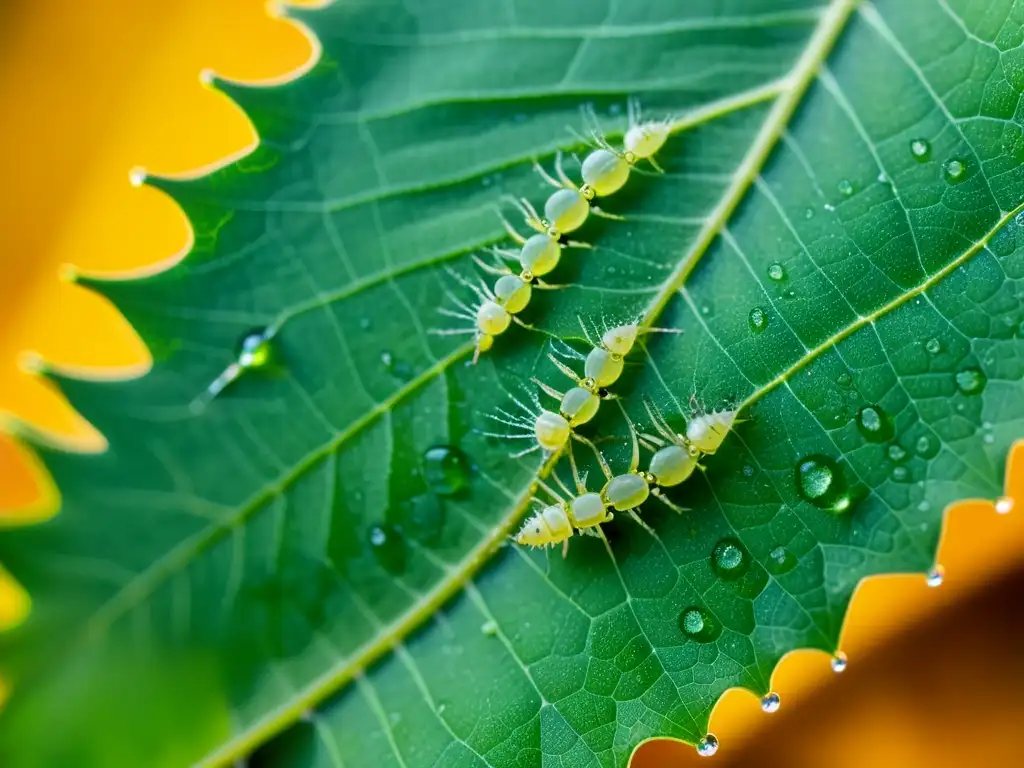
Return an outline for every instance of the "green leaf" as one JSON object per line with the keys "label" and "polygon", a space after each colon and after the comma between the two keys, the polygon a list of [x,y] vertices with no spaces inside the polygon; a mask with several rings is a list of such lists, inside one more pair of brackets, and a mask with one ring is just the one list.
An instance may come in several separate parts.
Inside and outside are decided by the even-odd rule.
{"label": "green leaf", "polygon": [[[13,765],[51,764],[74,753],[78,765],[128,764],[124,752],[103,745],[159,721],[187,761],[221,765],[261,745],[257,765],[624,765],[637,743],[658,734],[697,742],[722,691],[739,685],[765,695],[778,659],[799,646],[833,652],[853,589],[870,574],[930,569],[948,502],[999,493],[1005,456],[1024,419],[1024,234],[1015,218],[1024,208],[1022,2],[798,0],[585,2],[574,0],[362,0],[298,14],[324,46],[316,66],[296,82],[263,90],[219,83],[250,114],[262,139],[253,154],[198,180],[150,179],[186,209],[195,230],[195,247],[180,266],[141,281],[89,283],[116,302],[154,351],[155,369],[139,381],[100,383],[52,377],[110,441],[103,456],[70,456],[39,446],[65,497],[55,521],[0,538],[0,557],[35,596],[31,620],[4,639],[3,656],[18,692],[0,723],[0,754]],[[648,336],[615,389],[633,420],[649,431],[645,400],[659,404],[677,429],[693,404],[741,406],[744,418],[699,475],[668,494],[691,510],[679,516],[652,501],[641,511],[654,536],[624,516],[605,527],[609,541],[574,538],[568,557],[502,545],[524,515],[538,458],[508,458],[519,443],[482,435],[534,375],[559,388],[566,384],[544,355],[564,342],[583,348],[578,317],[619,322],[636,317],[683,333]],[[621,136],[630,95],[649,112],[683,116],[657,159],[667,173],[639,172],[603,206],[626,221],[592,220],[578,234],[595,248],[567,250],[554,280],[570,287],[537,296],[523,316],[537,331],[512,328],[474,368],[469,344],[427,331],[447,327],[445,288],[470,298],[445,269],[474,274],[470,254],[507,239],[495,210],[509,194],[540,203],[548,193],[529,163],[580,146],[564,127],[581,127],[580,105],[592,104],[608,137]],[[240,377],[202,409],[191,407],[231,363],[247,333],[270,328],[272,360]],[[609,403],[585,429],[616,469],[629,459],[623,415]],[[94,703],[124,653],[134,661],[117,708]],[[206,729],[184,728],[165,708],[201,710]],[[169,668],[192,697],[161,700]],[[150,728],[139,746],[138,765],[161,739]]]}

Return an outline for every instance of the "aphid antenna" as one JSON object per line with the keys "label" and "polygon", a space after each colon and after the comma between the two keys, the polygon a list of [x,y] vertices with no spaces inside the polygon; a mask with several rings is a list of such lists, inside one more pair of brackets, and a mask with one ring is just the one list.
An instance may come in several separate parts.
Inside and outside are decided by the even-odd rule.
{"label": "aphid antenna", "polygon": [[682,507],[670,500],[662,490],[662,489],[656,487],[652,489],[651,494],[663,504],[676,513],[680,515],[690,510],[688,508]]}
{"label": "aphid antenna", "polygon": [[526,394],[531,400],[535,407],[532,409],[520,400],[513,394],[509,392],[509,398],[519,409],[532,418],[536,418],[538,411],[542,410],[539,398],[535,392],[531,392],[527,390]]}
{"label": "aphid antenna", "polygon": [[475,334],[477,330],[472,328],[448,329],[444,329],[432,328],[427,331],[428,335],[443,336],[451,336]]}
{"label": "aphid antenna", "polygon": [[[601,346],[600,343],[592,338],[588,329],[583,319],[582,315],[577,315],[577,318],[586,340],[591,346],[596,347]],[[600,339],[600,332],[597,333],[597,338]],[[597,331],[597,327],[595,325],[593,330]]]}
{"label": "aphid antenna", "polygon": [[462,275],[457,271],[450,267],[445,267],[446,271],[455,280],[465,287],[473,291],[476,296],[482,301],[492,301],[494,300],[489,288],[481,281],[478,285],[468,278]]}
{"label": "aphid antenna", "polygon": [[509,454],[509,458],[518,459],[530,454],[540,450],[539,444],[535,444],[528,448],[521,451]]}
{"label": "aphid antenna", "polygon": [[544,221],[527,198],[512,198],[515,206],[524,217],[524,222],[532,229],[543,234],[547,233],[548,229]]}
{"label": "aphid antenna", "polygon": [[678,436],[672,430],[661,411],[655,403],[645,398],[644,403],[645,408],[655,428],[664,439],[677,444],[680,442]]}
{"label": "aphid antenna", "polygon": [[604,456],[593,442],[573,432],[573,437],[580,442],[588,446],[594,454],[601,469],[607,480],[611,480],[614,475]]}
{"label": "aphid antenna", "polygon": [[655,531],[644,521],[640,517],[635,509],[631,509],[626,511],[633,520],[649,534],[654,537],[657,538]]}
{"label": "aphid antenna", "polygon": [[532,425],[522,419],[499,408],[498,411],[499,415],[484,412],[483,416],[495,422],[503,424],[507,426],[520,428],[528,432],[532,430]]}
{"label": "aphid antenna", "polygon": [[646,433],[640,433],[639,436],[640,444],[647,450],[653,453],[658,449],[665,446],[665,443],[662,439]]}
{"label": "aphid antenna", "polygon": [[550,175],[537,159],[535,157],[532,161],[532,166],[534,171],[549,185],[559,189],[563,187],[563,184],[557,179]]}
{"label": "aphid antenna", "polygon": [[521,245],[525,244],[527,238],[523,237],[515,228],[507,218],[498,206],[495,206],[495,211],[503,226],[506,232],[517,244]]}
{"label": "aphid antenna", "polygon": [[443,289],[445,295],[448,300],[468,315],[470,320],[475,320],[475,310],[446,288]]}
{"label": "aphid antenna", "polygon": [[557,484],[567,492],[565,497],[545,483],[542,479],[538,478],[536,482],[556,503],[564,503],[573,495],[565,489],[560,479],[558,479],[555,473],[551,473],[551,477],[555,478]]}
{"label": "aphid antenna", "polygon": [[582,379],[567,365],[553,355],[549,353],[548,358],[559,370],[562,373],[573,381],[578,385],[582,385]]}
{"label": "aphid antenna", "polygon": [[627,99],[627,114],[629,127],[633,127],[639,125],[642,119],[642,111],[640,102],[637,97],[632,96]]}
{"label": "aphid antenna", "polygon": [[[438,307],[437,310],[438,314],[448,317],[471,321],[474,321],[474,316],[466,312],[457,311],[442,307]],[[461,330],[465,330],[471,333],[477,332],[475,328],[470,328],[468,329],[458,329]]]}
{"label": "aphid antenna", "polygon": [[573,499],[577,495],[572,492],[557,473],[557,471],[553,471],[550,476],[558,486],[561,491],[565,494],[564,497],[559,497],[560,502]]}
{"label": "aphid antenna", "polygon": [[518,261],[520,253],[517,251],[498,247],[491,245],[487,249],[495,258],[497,260],[504,264],[505,260]]}
{"label": "aphid antenna", "polygon": [[494,254],[497,266],[487,262],[474,253],[471,257],[478,267],[487,273],[498,276],[503,276],[513,274],[512,270],[507,267],[492,251],[492,256]]}
{"label": "aphid antenna", "polygon": [[639,449],[639,442],[637,430],[625,409],[622,401],[618,401],[618,405],[620,410],[629,430],[631,439],[631,460],[629,470],[630,473],[636,473],[639,467],[640,456]]}
{"label": "aphid antenna", "polygon": [[565,359],[585,360],[587,357],[560,339],[552,339],[550,344],[552,353],[556,354]]}
{"label": "aphid antenna", "polygon": [[596,139],[592,131],[591,137],[585,136],[572,126],[567,125],[566,129],[568,132],[579,144],[588,148],[594,146]]}
{"label": "aphid antenna", "polygon": [[561,149],[556,149],[555,164],[556,173],[561,183],[560,186],[569,189],[578,189],[572,181],[566,174],[563,165],[564,154]]}
{"label": "aphid antenna", "polygon": [[530,380],[539,387],[544,392],[551,397],[560,401],[564,394],[559,392],[549,385],[542,381],[538,377],[534,377]]}

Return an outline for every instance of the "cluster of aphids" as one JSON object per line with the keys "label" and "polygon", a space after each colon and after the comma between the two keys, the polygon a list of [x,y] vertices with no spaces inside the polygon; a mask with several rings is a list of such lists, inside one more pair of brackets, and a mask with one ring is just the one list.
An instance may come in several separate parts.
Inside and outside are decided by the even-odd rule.
{"label": "cluster of aphids", "polygon": [[[558,411],[543,409],[536,394],[530,395],[534,408],[513,397],[520,414],[499,409],[491,418],[519,432],[492,436],[530,441],[530,447],[511,455],[515,458],[540,449],[548,458],[567,449],[576,490],[568,489],[555,472],[552,476],[561,494],[538,479],[538,484],[551,498],[551,504],[538,501],[543,508],[526,521],[515,540],[530,547],[562,544],[564,552],[573,533],[596,534],[601,524],[612,520],[614,511],[625,512],[647,529],[636,511],[652,495],[677,512],[684,510],[664,496],[662,489],[682,484],[699,465],[700,456],[715,452],[735,421],[736,411],[703,412],[690,419],[683,434],[674,431],[653,403],[645,406],[657,435],[640,434],[622,409],[632,439],[632,458],[627,472],[616,475],[594,443],[576,431],[596,416],[602,400],[614,397],[608,389],[623,375],[624,359],[633,349],[642,333],[670,330],[647,327],[636,321],[600,330],[593,338],[581,317],[584,334],[592,349],[583,358],[583,377],[552,354],[547,357],[575,384],[564,393],[535,378],[533,382],[546,394],[559,401]],[[470,334],[474,335],[474,364],[514,322],[529,328],[517,316],[530,304],[533,288],[558,288],[541,280],[558,266],[564,247],[590,247],[565,237],[583,225],[591,213],[617,219],[593,204],[595,198],[612,195],[626,184],[634,164],[643,159],[661,173],[654,157],[667,140],[673,125],[671,120],[641,121],[636,102],[629,102],[629,124],[621,150],[612,147],[595,129],[591,133],[597,146],[579,164],[583,183],[577,188],[564,171],[561,152],[555,156],[556,179],[535,162],[535,170],[556,189],[545,202],[543,219],[527,199],[513,201],[535,234],[525,239],[505,220],[506,229],[519,245],[519,251],[492,249],[496,266],[473,258],[486,273],[498,275],[492,288],[451,271],[453,278],[474,293],[478,302],[471,307],[449,293],[458,310],[440,309],[444,315],[468,321],[468,327],[435,331],[441,335]],[[606,479],[600,492],[588,490],[571,451],[573,439],[592,450]],[[646,470],[640,470],[640,444],[653,453]],[[506,266],[504,260],[518,260],[519,273]]]}

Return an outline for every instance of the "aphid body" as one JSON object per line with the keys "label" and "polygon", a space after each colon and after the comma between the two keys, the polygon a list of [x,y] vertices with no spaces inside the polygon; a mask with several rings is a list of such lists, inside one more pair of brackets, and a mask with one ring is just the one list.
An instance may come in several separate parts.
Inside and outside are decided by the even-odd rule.
{"label": "aphid body", "polygon": [[688,441],[703,453],[712,454],[716,452],[729,432],[737,422],[735,410],[711,411],[710,412],[694,416],[687,424],[686,435]]}
{"label": "aphid body", "polygon": [[654,451],[648,470],[654,479],[654,483],[660,487],[672,487],[680,484],[689,478],[698,466],[699,449],[684,436],[673,431],[657,407],[649,403],[645,403],[648,414],[660,437],[645,435],[646,441],[655,445]]}

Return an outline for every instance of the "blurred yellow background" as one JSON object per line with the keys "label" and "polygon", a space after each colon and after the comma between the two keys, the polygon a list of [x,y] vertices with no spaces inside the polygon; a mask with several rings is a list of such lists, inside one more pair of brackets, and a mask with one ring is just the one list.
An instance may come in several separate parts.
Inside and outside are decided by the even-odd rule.
{"label": "blurred yellow background", "polygon": [[[250,147],[255,135],[244,116],[226,98],[200,85],[199,72],[208,67],[225,77],[252,82],[282,77],[307,62],[311,46],[298,27],[270,17],[260,0],[7,0],[0,12],[0,145],[7,149],[0,215],[0,413],[37,425],[79,450],[101,450],[104,441],[31,371],[32,355],[90,376],[138,375],[148,367],[148,354],[128,324],[106,301],[60,278],[65,264],[87,273],[120,274],[172,264],[188,244],[188,225],[173,204],[151,189],[130,187],[127,172],[137,164],[162,175],[193,170]],[[1014,730],[1023,720],[1020,596],[1024,581],[1024,514],[996,515],[989,503],[960,504],[951,518],[939,557],[948,571],[944,587],[930,591],[920,575],[880,578],[861,587],[841,643],[852,661],[844,676],[832,675],[825,655],[801,651],[784,659],[773,683],[784,699],[781,713],[765,716],[751,694],[731,691],[717,707],[711,726],[722,742],[717,764],[784,766],[1017,765]],[[0,432],[0,526],[27,523],[53,513],[57,501],[35,461],[10,436],[14,423]],[[687,764],[699,760],[691,747],[663,742],[641,748],[632,768]],[[0,570],[0,628],[18,620],[29,604]],[[1014,457],[1013,494],[1024,501],[1024,445]]]}

